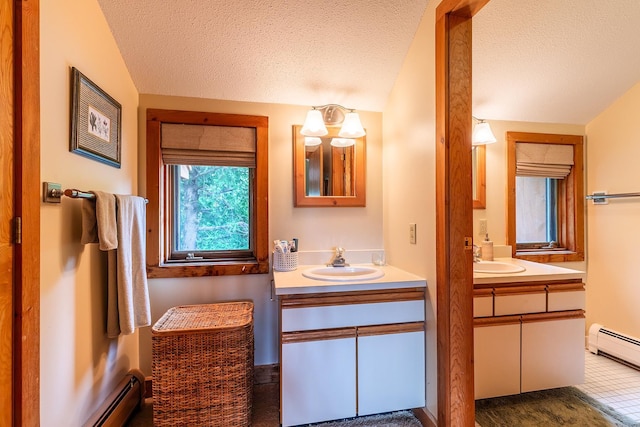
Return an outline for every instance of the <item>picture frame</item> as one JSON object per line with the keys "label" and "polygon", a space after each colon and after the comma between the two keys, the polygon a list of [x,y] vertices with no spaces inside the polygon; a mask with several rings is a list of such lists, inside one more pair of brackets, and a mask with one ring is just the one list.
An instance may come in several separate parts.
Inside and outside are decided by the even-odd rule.
{"label": "picture frame", "polygon": [[71,117],[70,150],[72,152],[117,168],[121,168],[121,104],[109,95],[77,69],[72,66],[71,79]]}

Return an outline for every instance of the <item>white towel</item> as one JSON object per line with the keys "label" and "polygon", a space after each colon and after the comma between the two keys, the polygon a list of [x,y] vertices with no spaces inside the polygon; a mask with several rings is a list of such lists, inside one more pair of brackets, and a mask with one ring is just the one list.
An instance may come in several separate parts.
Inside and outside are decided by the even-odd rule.
{"label": "white towel", "polygon": [[116,249],[118,245],[116,223],[116,203],[114,194],[98,191],[90,191],[96,196],[95,200],[88,199],[83,201],[82,206],[82,233],[81,244],[95,243],[99,243],[99,248],[104,251]]}
{"label": "white towel", "polygon": [[[136,196],[116,195],[117,214],[117,236],[118,246],[115,265],[116,282],[109,278],[108,312],[107,333],[109,337],[115,337],[120,334],[131,334],[139,327],[151,325],[150,306],[146,273],[145,242],[146,225],[145,220],[145,199]],[[115,271],[110,264],[109,269],[110,277]],[[117,304],[115,304],[115,295],[117,295]]]}

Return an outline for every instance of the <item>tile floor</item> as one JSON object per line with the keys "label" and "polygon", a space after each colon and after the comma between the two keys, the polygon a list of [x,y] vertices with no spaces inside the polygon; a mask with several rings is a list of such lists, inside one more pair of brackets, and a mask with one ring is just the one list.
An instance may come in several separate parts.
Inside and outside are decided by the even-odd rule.
{"label": "tile floor", "polygon": [[586,350],[585,361],[585,383],[576,387],[593,398],[613,408],[618,412],[627,416],[635,422],[640,424],[640,371],[624,365],[603,356],[596,355]]}

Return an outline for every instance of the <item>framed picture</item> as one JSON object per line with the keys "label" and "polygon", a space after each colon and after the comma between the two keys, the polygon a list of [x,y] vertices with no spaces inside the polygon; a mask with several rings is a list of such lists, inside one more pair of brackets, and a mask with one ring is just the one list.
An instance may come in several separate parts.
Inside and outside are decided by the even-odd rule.
{"label": "framed picture", "polygon": [[121,164],[121,105],[73,66],[72,71],[71,127],[70,151],[103,163],[119,168]]}

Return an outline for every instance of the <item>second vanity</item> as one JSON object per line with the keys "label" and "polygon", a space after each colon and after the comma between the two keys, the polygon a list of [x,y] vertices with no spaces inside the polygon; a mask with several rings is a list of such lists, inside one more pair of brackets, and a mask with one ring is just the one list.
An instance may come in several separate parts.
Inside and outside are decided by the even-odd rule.
{"label": "second vanity", "polygon": [[524,267],[524,271],[509,274],[499,273],[474,273],[474,356],[475,398],[479,399],[580,384],[584,382],[585,324],[584,312],[585,304],[584,272],[543,264],[508,258],[497,260],[504,263]]}
{"label": "second vanity", "polygon": [[281,426],[291,426],[420,407],[425,406],[425,302],[426,280],[391,266],[374,267],[384,273],[383,277],[361,280],[316,280],[303,275],[313,266],[301,266],[296,271],[274,272],[275,293],[278,297],[280,317]]}

